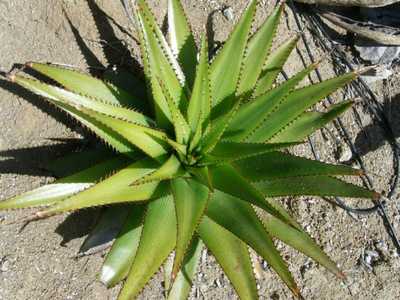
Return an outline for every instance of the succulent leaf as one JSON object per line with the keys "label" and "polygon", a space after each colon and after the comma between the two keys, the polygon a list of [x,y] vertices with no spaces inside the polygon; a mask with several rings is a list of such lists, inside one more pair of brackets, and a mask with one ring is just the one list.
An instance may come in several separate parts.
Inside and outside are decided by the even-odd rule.
{"label": "succulent leaf", "polygon": [[339,277],[343,277],[343,273],[339,270],[337,266],[321,249],[306,232],[295,229],[274,217],[263,213],[260,213],[259,215],[266,229],[272,236],[277,238],[292,247],[310,257],[322,265],[333,273]]}
{"label": "succulent leaf", "polygon": [[181,3],[177,0],[168,0],[168,15],[169,35],[169,39],[172,53],[177,57],[178,61],[182,67],[186,79],[186,83],[189,88],[192,88],[194,80],[194,76],[196,67],[197,50],[195,40],[189,25]]}
{"label": "succulent leaf", "polygon": [[117,157],[90,168],[56,181],[55,182],[38,188],[7,200],[0,201],[0,210],[11,209],[17,209],[48,206],[59,202],[75,194],[91,187],[104,177],[117,170],[127,165],[128,163],[126,159],[122,157]]}
{"label": "succulent leaf", "polygon": [[287,81],[286,81],[276,88],[271,90],[251,101],[241,106],[229,126],[225,133],[225,138],[234,141],[240,141],[247,139],[252,142],[264,142],[264,140],[249,139],[248,137],[256,130],[264,126],[265,120],[269,120],[270,115],[275,115],[275,110],[287,97],[292,91],[310,72],[316,68],[317,64],[312,64],[307,68],[299,72]]}
{"label": "succulent leaf", "polygon": [[301,176],[297,177],[291,177],[258,182],[253,185],[267,197],[294,196],[304,195],[311,196],[318,196],[322,197],[329,196],[359,198],[379,199],[380,195],[373,191],[351,184],[330,176]]}
{"label": "succulent leaf", "polygon": [[[275,246],[271,238],[259,220],[251,205],[239,199],[218,191],[216,191],[213,195],[207,210],[207,216],[214,221],[228,230],[255,250],[261,256],[265,259],[290,289],[295,296],[299,296],[299,290],[286,264],[283,260]],[[221,214],[222,210],[225,213]]]}
{"label": "succulent leaf", "polygon": [[217,189],[263,209],[264,210],[285,222],[289,224],[293,223],[291,219],[289,219],[267,201],[265,199],[264,195],[259,191],[229,164],[223,164],[225,165],[211,166],[210,170],[212,181],[213,186]]}
{"label": "succulent leaf", "polygon": [[176,244],[176,218],[173,197],[170,196],[151,201],[148,205],[141,236],[138,248],[126,282],[119,295],[118,300],[129,300],[135,298],[140,292],[147,282],[159,268],[174,248]]}
{"label": "succulent leaf", "polygon": [[317,130],[321,128],[336,118],[347,110],[352,106],[352,102],[348,101],[331,106],[328,112],[324,113],[314,112],[305,112],[299,117],[290,125],[285,129],[277,134],[274,138],[270,139],[270,142],[274,143],[285,142],[291,142],[300,141],[308,136]]}
{"label": "succulent leaf", "polygon": [[269,53],[280,19],[285,4],[281,4],[276,8],[263,24],[250,39],[246,51],[246,55],[243,62],[243,67],[241,73],[240,83],[237,92],[238,95],[247,94],[252,91],[257,82],[263,66],[260,62],[264,61]]}
{"label": "succulent leaf", "polygon": [[309,86],[296,90],[291,93],[281,102],[274,108],[274,113],[269,115],[269,116],[253,133],[249,138],[249,141],[258,142],[263,142],[269,140],[275,136],[281,131],[285,129],[305,111],[313,105],[322,100],[322,99],[353,80],[357,77],[357,73],[352,72]]}
{"label": "succulent leaf", "polygon": [[299,35],[298,35],[291,39],[290,39],[284,43],[277,49],[270,54],[267,59],[257,83],[253,93],[253,97],[256,98],[270,90],[275,82],[279,74],[283,69],[285,63],[295,47],[299,39]]}
{"label": "succulent leaf", "polygon": [[125,106],[131,106],[135,107],[136,102],[140,108],[140,103],[144,101],[144,99],[138,99],[123,89],[114,87],[98,79],[81,72],[56,65],[32,62],[27,64],[29,67],[52,79],[60,84],[73,93],[80,95],[85,95],[109,104]]}
{"label": "succulent leaf", "polygon": [[94,227],[88,235],[79,250],[79,255],[89,255],[97,251],[104,250],[104,248],[108,248],[111,244],[120,231],[126,220],[128,216],[129,210],[125,206],[121,205],[117,205],[105,208],[104,208]]}
{"label": "succulent leaf", "polygon": [[122,229],[119,233],[111,249],[107,255],[101,270],[100,279],[107,287],[112,287],[114,286],[126,278],[128,274],[136,254],[142,232],[144,215],[145,213],[145,206],[141,205],[135,205],[126,210],[129,214]]}
{"label": "succulent leaf", "polygon": [[208,44],[206,35],[204,35],[202,39],[199,62],[197,68],[196,77],[188,108],[187,119],[194,135],[190,145],[191,149],[194,149],[198,144],[203,131],[208,125],[211,106],[211,102],[209,86],[209,77],[208,54]]}
{"label": "succulent leaf", "polygon": [[158,167],[158,163],[151,159],[147,158],[134,163],[119,171],[115,174],[100,182],[94,186],[68,198],[44,211],[39,214],[45,216],[79,209],[105,205],[129,202],[136,202],[159,198],[169,192],[169,187],[165,183],[153,182],[147,183],[140,185],[130,186],[132,180],[139,179],[150,173],[154,172]]}
{"label": "succulent leaf", "polygon": [[257,0],[252,0],[230,36],[225,43],[223,47],[216,56],[213,61],[210,68],[210,79],[213,103],[214,106],[218,104],[222,101],[225,101],[234,95],[236,91],[242,67],[242,63],[245,53],[248,39],[250,34],[251,26],[256,10]]}
{"label": "succulent leaf", "polygon": [[175,257],[172,272],[172,278],[175,278],[180,268],[184,258],[185,253],[192,239],[196,229],[205,211],[209,196],[209,191],[207,187],[194,180],[188,180],[180,178],[181,179],[175,179],[171,181],[171,190],[174,198],[177,221],[177,243],[175,253]]}
{"label": "succulent leaf", "polygon": [[175,280],[171,288],[168,288],[169,292],[167,298],[169,300],[184,300],[188,298],[191,290],[192,284],[196,271],[198,265],[200,261],[201,252],[204,247],[204,243],[196,235],[192,241],[186,253],[181,269],[177,275]]}
{"label": "succulent leaf", "polygon": [[234,235],[207,217],[204,217],[199,226],[199,234],[206,246],[213,254],[234,287],[240,299],[258,299],[256,283],[253,272],[252,265],[246,244],[239,239]]}
{"label": "succulent leaf", "polygon": [[64,177],[68,176],[86,169],[110,159],[110,157],[113,157],[113,152],[108,149],[104,148],[97,149],[87,149],[80,151],[70,153],[61,157],[56,158],[50,161],[45,163],[43,167],[46,170],[51,172],[51,174],[57,178]]}
{"label": "succulent leaf", "polygon": [[264,181],[285,178],[307,176],[314,176],[327,175],[334,176],[343,175],[358,176],[362,174],[361,170],[352,168],[344,165],[337,165],[329,164],[292,155],[287,153],[277,152],[270,152],[261,155],[236,161],[232,163],[235,169],[244,177],[251,182]]}

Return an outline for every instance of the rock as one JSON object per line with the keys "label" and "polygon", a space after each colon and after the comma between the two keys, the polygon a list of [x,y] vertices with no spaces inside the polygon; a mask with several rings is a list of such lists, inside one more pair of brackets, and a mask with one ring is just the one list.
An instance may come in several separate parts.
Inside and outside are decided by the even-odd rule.
{"label": "rock", "polygon": [[233,9],[230,7],[226,7],[224,8],[223,8],[222,12],[225,18],[229,21],[233,21],[234,17]]}

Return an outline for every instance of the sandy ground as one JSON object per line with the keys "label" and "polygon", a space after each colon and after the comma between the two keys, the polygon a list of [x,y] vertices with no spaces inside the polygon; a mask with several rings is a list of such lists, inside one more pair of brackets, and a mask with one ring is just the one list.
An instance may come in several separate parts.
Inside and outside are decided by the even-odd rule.
{"label": "sandy ground", "polygon": [[[110,23],[104,15],[103,10],[127,31],[131,30],[119,1],[49,0],[0,0],[0,69],[9,70],[13,64],[29,61],[48,61],[74,65],[82,68],[115,65],[130,65],[129,52],[137,53],[136,45],[131,37]],[[324,249],[341,267],[349,278],[344,284],[312,261],[290,249],[280,245],[306,299],[398,299],[400,295],[400,260],[378,216],[352,217],[344,211],[334,207],[319,199],[302,199],[292,201],[282,200],[289,205],[293,213]],[[95,221],[98,211],[89,211],[56,217],[31,224],[19,232],[21,225],[0,226],[0,300],[51,299],[115,299],[119,288],[108,290],[96,280],[105,253],[77,259],[73,258]],[[65,151],[65,147],[54,147],[55,142],[48,138],[74,138],[86,135],[79,126],[34,96],[0,79],[0,198],[3,199],[49,182],[53,178],[47,177],[41,166],[58,152]],[[364,130],[359,129],[351,113],[346,114],[343,120],[364,160],[378,192],[387,190],[393,166],[391,149],[383,139],[382,131],[373,122],[361,103],[356,105]],[[205,250],[191,297],[195,299],[231,299],[236,297],[228,281],[212,257]],[[224,4],[231,6],[235,21],[248,0],[232,1],[184,0],[184,4],[198,37],[209,15]],[[381,82],[373,88],[381,98],[387,93],[391,100],[384,102],[397,135],[400,131],[399,84],[400,75],[396,75],[385,88]],[[262,299],[292,299],[290,294],[267,267],[259,275],[258,283]],[[329,134],[318,133],[313,137],[322,160],[335,161],[334,156],[340,149]],[[234,21],[227,20],[221,12],[215,12],[210,22],[214,26],[217,42],[225,38]],[[162,278],[159,273],[146,288],[140,299],[160,299],[162,295]],[[388,203],[387,210],[396,231],[400,235],[400,220],[398,194]],[[290,11],[281,25],[277,40],[282,41],[296,32]],[[296,52],[291,58],[287,70],[289,74],[303,67]],[[261,1],[258,22],[271,11],[273,5],[268,1]],[[0,219],[10,221],[26,216],[26,211],[0,214]],[[164,15],[166,1],[151,1],[159,19]],[[331,75],[331,69],[328,61],[321,71],[325,79]],[[312,155],[306,146],[294,150],[305,156]],[[330,130],[346,153],[344,144],[331,125]],[[349,201],[352,205],[368,206],[372,203]],[[370,269],[362,264],[372,258]],[[304,54],[304,48],[301,44],[298,52]],[[335,99],[341,98],[339,92]]]}

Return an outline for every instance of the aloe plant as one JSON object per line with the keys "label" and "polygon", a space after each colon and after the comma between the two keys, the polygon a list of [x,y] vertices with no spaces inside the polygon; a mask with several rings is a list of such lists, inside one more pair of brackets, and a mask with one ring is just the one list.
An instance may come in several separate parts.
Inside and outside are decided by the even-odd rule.
{"label": "aloe plant", "polygon": [[[344,276],[334,263],[279,203],[275,197],[304,195],[329,197],[378,198],[377,193],[343,181],[337,176],[361,176],[360,170],[345,166],[324,163],[295,156],[284,150],[300,143],[309,135],[335,118],[351,106],[350,102],[339,103],[326,112],[311,112],[310,107],[357,77],[357,72],[348,73],[314,85],[298,88],[299,83],[319,65],[314,63],[281,84],[274,84],[297,41],[296,36],[271,52],[272,44],[284,6],[277,7],[259,29],[252,33],[252,22],[256,12],[257,2],[252,0],[216,57],[209,58],[207,37],[202,35],[199,51],[179,0],[170,0],[168,4],[169,42],[163,35],[151,11],[144,0],[137,0],[134,5],[134,12],[141,49],[145,82],[125,74],[112,74],[101,80],[72,69],[50,64],[30,63],[26,66],[50,78],[56,86],[18,74],[9,75],[10,80],[43,97],[79,121],[113,150],[108,152],[85,152],[57,162],[53,167],[63,168],[72,162],[83,166],[79,172],[22,195],[0,202],[0,209],[41,208],[29,219],[34,220],[90,207],[107,206],[101,226],[120,224],[122,228],[105,259],[100,278],[109,288],[125,281],[119,300],[134,299],[173,252],[173,265],[166,269],[166,294],[169,299],[187,299],[203,247],[207,247],[219,263],[241,299],[258,299],[257,290],[248,248],[255,250],[272,268],[297,298],[301,297],[299,289],[274,243],[279,240],[307,255],[339,277]],[[141,90],[147,86],[147,93]]]}

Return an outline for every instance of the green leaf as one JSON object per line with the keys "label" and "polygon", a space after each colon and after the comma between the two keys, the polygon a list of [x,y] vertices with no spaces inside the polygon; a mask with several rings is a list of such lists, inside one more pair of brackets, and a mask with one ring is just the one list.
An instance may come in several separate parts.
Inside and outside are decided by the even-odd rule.
{"label": "green leaf", "polygon": [[30,80],[26,78],[20,77],[16,83],[24,84],[32,89],[34,88],[36,93],[46,98],[54,100],[58,102],[62,102],[79,110],[81,107],[115,118],[132,122],[140,125],[149,126],[153,126],[156,124],[153,120],[146,116],[133,110],[110,104],[105,103],[90,97],[77,94],[70,92],[70,91],[46,84],[38,81]]}
{"label": "green leaf", "polygon": [[264,61],[269,53],[279,22],[284,7],[283,3],[276,8],[263,24],[251,38],[248,43],[241,73],[240,82],[237,93],[239,95],[246,94],[252,91],[257,81],[262,70],[263,65],[259,63]]}
{"label": "green leaf", "polygon": [[157,181],[161,181],[178,177],[184,175],[185,171],[180,161],[175,155],[171,155],[161,166],[150,173],[133,181],[130,185],[140,185],[146,183]]}
{"label": "green leaf", "polygon": [[174,126],[175,132],[176,140],[178,143],[185,144],[188,142],[190,134],[190,128],[181,112],[177,106],[176,105],[174,100],[169,93],[161,79],[158,79],[159,84],[162,90],[164,96],[167,101],[169,109],[171,113],[172,121]]}
{"label": "green leaf", "polygon": [[88,115],[112,130],[117,135],[119,135],[149,156],[156,159],[166,154],[169,147],[168,144],[168,137],[162,132],[155,129],[118,119],[101,114],[93,112],[89,110],[80,108],[80,109],[84,114]]}
{"label": "green leaf", "polygon": [[297,230],[293,228],[282,222],[270,215],[260,212],[259,215],[267,231],[273,236],[282,241],[288,245],[310,257],[339,277],[343,277],[343,273],[339,270],[337,266],[320,248],[306,232]]}
{"label": "green leaf", "polygon": [[236,161],[232,163],[234,167],[240,174],[251,182],[266,180],[271,180],[292,177],[330,175],[348,175],[357,176],[362,175],[362,171],[360,169],[356,169],[343,165],[337,165],[329,164],[292,155],[287,153],[277,152],[270,152],[258,156]]}
{"label": "green leaf", "polygon": [[158,78],[162,78],[169,93],[176,102],[176,106],[185,111],[187,107],[187,99],[182,85],[184,84],[184,77],[179,65],[172,53],[160,29],[156,23],[155,19],[144,0],[136,1],[135,10],[137,21],[140,31],[142,56],[144,60],[145,69],[147,78],[150,82],[150,86],[153,96],[157,123],[164,128],[168,128],[168,119],[171,123],[171,115],[168,106],[158,82]]}
{"label": "green leaf", "polygon": [[191,89],[193,85],[197,58],[197,52],[195,40],[189,25],[184,11],[182,5],[179,0],[168,0],[168,20],[169,40],[173,54],[176,55],[185,75],[187,86]]}
{"label": "green leaf", "polygon": [[96,223],[94,227],[86,238],[79,250],[79,253],[85,255],[91,254],[93,250],[94,251],[100,247],[110,245],[115,238],[118,234],[125,222],[128,216],[129,211],[127,210],[126,206],[118,205],[113,205],[115,206],[105,208],[102,212]]}
{"label": "green leaf", "polygon": [[120,88],[113,87],[98,79],[81,72],[56,65],[38,63],[32,62],[27,65],[33,69],[43,74],[57,82],[73,93],[84,95],[97,99],[110,104],[118,105],[129,106],[135,103],[139,103],[143,101],[136,98],[131,94]]}
{"label": "green leaf", "polygon": [[112,172],[126,166],[128,163],[126,159],[121,157],[117,157],[90,168],[51,183],[7,200],[0,201],[0,210],[13,209],[19,209],[33,207],[48,206],[57,203],[66,198],[91,187],[98,181]]}
{"label": "green leaf", "polygon": [[341,76],[330,79],[317,84],[298,89],[289,94],[285,99],[275,106],[274,113],[269,115],[257,130],[256,129],[248,140],[255,142],[263,142],[269,140],[291,125],[291,123],[309,108],[324,98],[353,80],[357,77],[357,73],[348,73]]}
{"label": "green leaf", "polygon": [[102,148],[98,149],[89,149],[81,151],[71,153],[55,159],[45,164],[44,168],[52,173],[56,177],[62,177],[71,175],[75,173],[91,167],[99,163],[103,162],[116,155],[108,149]]}
{"label": "green leaf", "polygon": [[247,300],[253,300],[258,298],[256,283],[253,272],[252,265],[246,244],[244,243],[234,235],[207,217],[204,217],[199,226],[199,231],[200,237],[204,242],[206,246],[212,253],[228,277],[236,291],[240,299]]}
{"label": "green leaf", "polygon": [[175,278],[181,266],[187,249],[191,241],[195,231],[204,213],[209,197],[209,191],[207,187],[193,180],[189,179],[178,178],[171,181],[171,190],[174,197],[177,220],[177,244],[176,246],[174,263],[172,271],[172,278]]}
{"label": "green leaf", "polygon": [[274,143],[285,142],[289,142],[300,141],[336,118],[341,114],[351,107],[352,102],[344,102],[339,104],[332,106],[329,111],[325,113],[313,112],[305,112],[299,117],[290,125],[285,129],[277,134],[277,135],[269,141]]}
{"label": "green leaf", "polygon": [[136,101],[128,105],[146,113],[150,113],[150,109],[147,97],[147,93],[146,89],[145,82],[142,78],[137,77],[132,73],[128,71],[119,69],[116,70],[112,69],[113,70],[108,69],[103,73],[104,80],[106,84],[117,91],[124,90],[133,95],[135,99],[142,99],[142,101]]}
{"label": "green leaf", "polygon": [[196,273],[196,269],[200,261],[201,253],[204,245],[202,241],[196,236],[193,240],[187,252],[181,268],[167,296],[167,300],[186,300],[189,296],[192,285],[193,279]]}
{"label": "green leaf", "polygon": [[133,186],[128,186],[133,180],[138,179],[154,171],[160,165],[151,159],[145,159],[140,161],[136,162],[121,170],[112,176],[100,182],[94,186],[63,201],[51,207],[47,210],[37,213],[38,217],[51,215],[68,211],[97,206],[101,206],[111,204],[130,202],[144,201],[159,198],[169,192],[168,184],[156,182]]}
{"label": "green leaf", "polygon": [[202,183],[202,184],[206,186],[211,190],[209,191],[213,191],[213,188],[211,176],[208,167],[194,167],[192,168],[188,168],[189,173],[198,181]]}
{"label": "green leaf", "polygon": [[257,253],[263,257],[290,289],[297,298],[300,293],[298,288],[286,264],[280,255],[271,238],[258,218],[251,205],[239,199],[216,190],[207,208],[207,216],[214,221],[228,230],[254,249]]}
{"label": "green leaf", "polygon": [[148,281],[159,268],[174,248],[176,243],[176,220],[173,197],[169,197],[163,198],[153,201],[148,204],[148,208],[144,222],[142,234],[135,258],[125,284],[119,295],[118,300],[128,300],[133,299],[137,296]]}
{"label": "green leaf", "polygon": [[113,287],[121,281],[125,279],[128,274],[134,260],[141,236],[145,211],[145,205],[132,205],[127,211],[129,214],[121,231],[118,235],[111,249],[107,255],[100,273],[100,280],[108,287]]}
{"label": "green leaf", "polygon": [[226,112],[218,118],[213,121],[212,127],[208,133],[201,141],[200,149],[203,153],[207,153],[213,150],[214,148],[222,138],[224,133],[229,126],[240,105],[241,98],[234,99],[235,103],[229,108],[227,108]]}
{"label": "green leaf", "polygon": [[289,93],[313,70],[317,67],[317,64],[313,64],[297,74],[276,88],[271,90],[251,101],[241,106],[229,126],[225,133],[224,138],[233,141],[240,141],[247,139],[251,142],[264,142],[264,140],[258,140],[251,138],[247,138],[267,120],[276,114],[275,110],[286,98]]}
{"label": "green leaf", "polygon": [[284,43],[268,57],[256,86],[253,93],[253,97],[256,98],[261,95],[265,93],[272,88],[279,74],[282,70],[284,65],[288,59],[289,55],[290,55],[297,44],[299,39],[300,35],[298,35],[291,39],[290,39]]}
{"label": "green leaf", "polygon": [[[95,119],[83,113],[76,108],[61,102],[55,100],[50,98],[47,98],[51,103],[57,106],[75,118],[85,126],[92,131],[106,143],[114,149],[119,152],[132,157],[136,157],[137,154],[131,155],[132,152],[137,152],[136,148],[123,138],[119,136],[109,128]],[[13,81],[27,89],[41,96],[47,97],[47,94],[42,91],[40,82],[17,75],[13,79]]]}
{"label": "green leaf", "polygon": [[195,133],[192,141],[191,142],[190,148],[193,149],[198,145],[203,129],[207,129],[206,128],[209,122],[209,118],[211,107],[211,100],[210,96],[208,72],[209,72],[208,59],[208,44],[207,39],[205,34],[202,39],[202,43],[200,55],[199,63],[197,67],[196,77],[192,93],[189,104],[187,115],[187,119],[193,133]]}
{"label": "green leaf", "polygon": [[327,176],[307,176],[303,177],[299,176],[300,177],[293,177],[270,180],[258,182],[253,185],[267,197],[294,196],[299,196],[303,195],[312,196],[319,196],[323,197],[328,196],[343,197],[379,199],[380,195],[373,191],[339,180],[339,179]]}
{"label": "green leaf", "polygon": [[264,153],[278,150],[287,148],[294,145],[296,145],[299,143],[279,143],[275,144],[253,143],[247,143],[225,142],[218,143],[210,154],[200,161],[200,163],[207,164],[212,164],[224,162],[230,162],[247,158],[263,154]]}
{"label": "green leaf", "polygon": [[257,1],[253,0],[249,5],[222,48],[213,61],[210,70],[210,78],[213,104],[216,105],[222,101],[224,101],[234,95],[237,88],[239,78],[242,68],[247,42],[250,34],[251,26],[256,10]]}
{"label": "green leaf", "polygon": [[249,182],[243,177],[230,165],[226,164],[222,165],[209,167],[214,188],[252,204],[257,206],[287,223],[297,226],[295,223],[293,224],[292,220],[285,215],[281,213],[278,209],[265,200],[264,195],[259,191]]}

